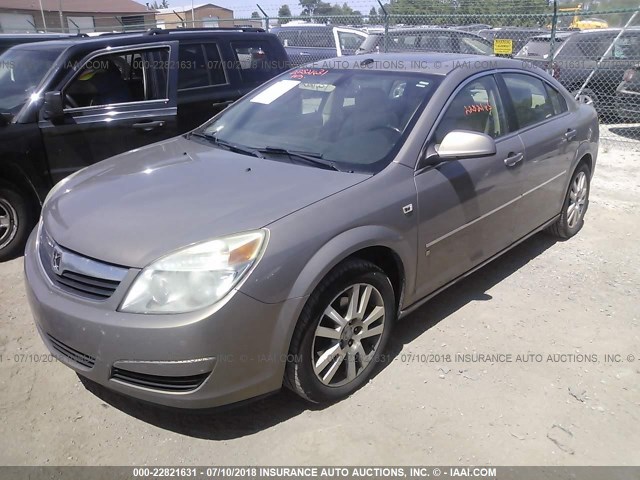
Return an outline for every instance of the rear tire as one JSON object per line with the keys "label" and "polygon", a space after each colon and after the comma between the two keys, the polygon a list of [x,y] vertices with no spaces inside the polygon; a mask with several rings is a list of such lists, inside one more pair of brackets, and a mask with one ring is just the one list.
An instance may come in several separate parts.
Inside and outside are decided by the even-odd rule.
{"label": "rear tire", "polygon": [[35,223],[35,213],[29,201],[21,191],[11,184],[2,182],[0,185],[0,262],[14,258],[20,255],[24,252],[24,247],[28,237]]}
{"label": "rear tire", "polygon": [[580,231],[584,224],[584,217],[588,208],[590,188],[590,171],[587,165],[583,163],[577,167],[572,176],[560,216],[556,222],[547,229],[549,233],[561,239],[568,239],[572,237]]}
{"label": "rear tire", "polygon": [[336,401],[350,395],[369,380],[387,343],[396,315],[394,290],[388,276],[375,264],[354,258],[338,266],[320,283],[305,305],[295,329],[290,347],[290,360],[286,367],[284,385],[307,400],[315,403]]}

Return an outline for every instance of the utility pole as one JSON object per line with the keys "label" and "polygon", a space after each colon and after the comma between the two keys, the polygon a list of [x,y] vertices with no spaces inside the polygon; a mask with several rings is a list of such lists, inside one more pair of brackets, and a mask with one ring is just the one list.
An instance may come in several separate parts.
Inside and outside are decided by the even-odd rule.
{"label": "utility pole", "polygon": [[192,28],[195,28],[195,22],[194,5],[194,0],[191,0],[191,6],[192,24]]}
{"label": "utility pole", "polygon": [[42,1],[43,0],[39,0],[40,9],[42,17],[43,25],[45,33],[47,32],[47,28]]}
{"label": "utility pole", "polygon": [[62,0],[59,0],[59,13],[60,25],[61,33],[65,33],[64,21],[63,16],[62,4]]}

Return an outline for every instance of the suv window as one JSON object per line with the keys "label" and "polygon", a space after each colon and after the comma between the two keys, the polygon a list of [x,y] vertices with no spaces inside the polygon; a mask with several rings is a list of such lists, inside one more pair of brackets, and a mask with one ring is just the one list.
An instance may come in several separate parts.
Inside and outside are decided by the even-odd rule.
{"label": "suv window", "polygon": [[604,54],[616,35],[602,35],[576,34],[568,39],[563,48],[558,55],[563,57],[578,58],[584,58],[593,61],[599,60]]}
{"label": "suv window", "polygon": [[291,47],[300,46],[299,33],[301,32],[297,29],[294,29],[286,26],[286,29],[278,31],[276,35],[281,42],[285,47]]}
{"label": "suv window", "polygon": [[330,31],[322,28],[317,31],[313,30],[304,30],[300,32],[300,38],[299,42],[301,47],[330,48],[334,48],[335,46],[333,37]]}
{"label": "suv window", "polygon": [[613,59],[632,60],[636,61],[640,56],[640,35],[624,35],[616,42],[613,51]]}
{"label": "suv window", "polygon": [[266,42],[262,41],[243,41],[241,42],[232,42],[232,47],[242,79],[247,82],[263,82],[273,77],[275,73],[286,65],[279,65],[270,45]]}
{"label": "suv window", "polygon": [[503,77],[505,82],[514,107],[517,120],[520,128],[528,126],[542,121],[553,116],[555,113],[552,102],[547,93],[545,82],[535,77],[524,74],[517,74],[504,74]]}
{"label": "suv window", "polygon": [[64,92],[65,103],[67,108],[76,108],[100,106],[121,103],[126,103],[165,99],[167,95],[167,70],[169,55],[169,47],[101,55],[93,58],[84,65],[82,70],[71,82]]}
{"label": "suv window", "polygon": [[506,123],[504,111],[499,95],[497,84],[493,76],[489,75],[472,81],[463,87],[455,96],[435,131],[434,140],[437,144],[441,143],[447,133],[453,130],[468,130],[487,134],[495,138],[502,136],[506,131]]}
{"label": "suv window", "polygon": [[365,37],[352,32],[339,31],[338,36],[339,42],[342,50],[354,50],[360,47]]}
{"label": "suv window", "polygon": [[227,84],[223,63],[216,43],[199,44],[183,44],[181,43],[179,47],[179,63],[178,90],[206,87],[216,85]]}

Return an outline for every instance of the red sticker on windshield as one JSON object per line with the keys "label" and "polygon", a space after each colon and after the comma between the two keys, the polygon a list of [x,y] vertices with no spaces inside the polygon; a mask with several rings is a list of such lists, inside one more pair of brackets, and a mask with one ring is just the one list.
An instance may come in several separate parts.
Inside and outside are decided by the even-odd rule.
{"label": "red sticker on windshield", "polygon": [[309,76],[315,77],[316,76],[321,76],[326,75],[329,71],[325,69],[298,69],[290,73],[291,79],[297,79],[299,80]]}
{"label": "red sticker on windshield", "polygon": [[491,112],[492,108],[490,104],[481,105],[475,104],[474,105],[470,105],[464,106],[464,111],[465,115],[470,115],[485,112]]}

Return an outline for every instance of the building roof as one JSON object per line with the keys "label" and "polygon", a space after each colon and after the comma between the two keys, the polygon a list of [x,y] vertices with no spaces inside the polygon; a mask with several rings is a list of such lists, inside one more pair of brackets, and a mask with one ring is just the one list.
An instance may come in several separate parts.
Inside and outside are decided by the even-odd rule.
{"label": "building roof", "polygon": [[[60,5],[62,5],[62,12],[85,13],[149,13],[147,7],[133,0],[111,0],[107,1],[99,0],[42,0],[42,6],[45,11],[59,11]],[[0,0],[0,10],[40,10],[40,0]]]}
{"label": "building roof", "polygon": [[[157,12],[161,14],[170,14],[175,12],[178,13],[186,13],[190,12],[192,8],[191,5],[183,5],[185,6],[180,6],[158,9]],[[203,4],[197,4],[193,6],[194,11],[195,10],[205,7],[211,7],[232,12],[230,9],[213,4],[209,3]]]}

